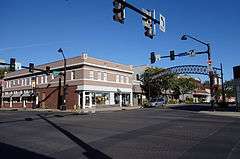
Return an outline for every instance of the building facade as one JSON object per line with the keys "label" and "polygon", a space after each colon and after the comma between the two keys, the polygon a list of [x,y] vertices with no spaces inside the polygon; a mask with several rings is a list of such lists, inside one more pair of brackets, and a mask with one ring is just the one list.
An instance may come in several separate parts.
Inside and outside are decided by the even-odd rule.
{"label": "building facade", "polygon": [[[66,101],[67,109],[82,108],[80,109],[90,108],[96,106],[108,105],[131,106],[133,105],[133,92],[132,85],[133,69],[131,65],[125,65],[90,57],[86,54],[82,54],[81,56],[70,58],[66,60],[67,65],[66,78]],[[40,71],[35,71],[31,74],[28,69],[24,69],[9,73],[5,76],[2,94],[2,99],[1,106],[7,108],[30,108],[35,107],[42,108],[57,109],[63,103],[62,99],[63,93],[63,75],[59,72],[63,72],[64,68],[64,62],[61,60],[38,66],[36,68],[45,70],[46,66],[50,66],[51,73],[48,75]]]}

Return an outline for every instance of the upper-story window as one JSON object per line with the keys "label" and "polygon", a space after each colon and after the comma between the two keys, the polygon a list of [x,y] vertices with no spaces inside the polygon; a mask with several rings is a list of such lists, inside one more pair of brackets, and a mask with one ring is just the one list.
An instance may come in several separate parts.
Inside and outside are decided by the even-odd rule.
{"label": "upper-story window", "polygon": [[89,71],[89,79],[92,79],[93,81],[94,77],[94,71]]}
{"label": "upper-story window", "polygon": [[107,73],[105,71],[103,74],[103,80],[106,81],[107,81]]}
{"label": "upper-story window", "polygon": [[124,83],[124,76],[121,76],[121,83]]}
{"label": "upper-story window", "polygon": [[98,72],[97,76],[97,80],[101,80],[101,72]]}
{"label": "upper-story window", "polygon": [[116,81],[118,84],[120,80],[119,79],[119,75],[116,75]]}
{"label": "upper-story window", "polygon": [[42,75],[40,78],[40,83],[43,84],[43,81],[44,79]]}
{"label": "upper-story window", "polygon": [[47,79],[47,75],[44,75],[44,83],[47,83],[49,81]]}
{"label": "upper-story window", "polygon": [[24,85],[27,86],[27,79],[25,77],[24,81]]}
{"label": "upper-story window", "polygon": [[71,71],[71,80],[76,79],[76,72],[75,71]]}
{"label": "upper-story window", "polygon": [[12,86],[15,86],[16,83],[14,79],[12,82]]}
{"label": "upper-story window", "polygon": [[32,83],[32,80],[30,76],[29,78],[29,85],[33,84]]}
{"label": "upper-story window", "polygon": [[129,77],[125,77],[125,82],[128,83],[129,83]]}
{"label": "upper-story window", "polygon": [[36,84],[38,84],[39,80],[38,82],[38,77],[36,77]]}
{"label": "upper-story window", "polygon": [[18,78],[17,83],[18,86],[20,84],[20,80]]}

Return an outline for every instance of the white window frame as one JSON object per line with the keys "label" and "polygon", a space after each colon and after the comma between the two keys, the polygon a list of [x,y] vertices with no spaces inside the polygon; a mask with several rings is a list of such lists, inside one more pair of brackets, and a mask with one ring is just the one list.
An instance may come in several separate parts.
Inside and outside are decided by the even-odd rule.
{"label": "white window frame", "polygon": [[71,75],[70,79],[72,80],[76,79],[76,73],[74,69],[72,72],[71,70],[71,74],[70,77]]}
{"label": "white window frame", "polygon": [[43,76],[40,76],[40,84],[43,84],[44,80]]}
{"label": "white window frame", "polygon": [[97,74],[97,80],[101,80],[102,74],[103,73],[99,72]]}
{"label": "white window frame", "polygon": [[128,84],[129,82],[129,77],[127,75],[125,78],[126,83]]}
{"label": "white window frame", "polygon": [[103,74],[103,80],[106,81],[107,81],[107,73],[105,71]]}
{"label": "white window frame", "polygon": [[89,79],[93,80],[94,78],[94,71],[90,70],[89,73]]}
{"label": "white window frame", "polygon": [[44,75],[44,83],[48,83],[48,80],[47,75]]}
{"label": "white window frame", "polygon": [[124,83],[124,76],[122,74],[120,77],[120,83]]}
{"label": "white window frame", "polygon": [[119,83],[120,81],[120,76],[118,75],[116,75],[116,82]]}

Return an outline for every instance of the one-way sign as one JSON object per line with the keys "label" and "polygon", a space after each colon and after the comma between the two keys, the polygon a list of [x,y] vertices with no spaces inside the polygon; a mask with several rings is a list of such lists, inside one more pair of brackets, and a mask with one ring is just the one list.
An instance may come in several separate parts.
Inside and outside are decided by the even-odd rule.
{"label": "one-way sign", "polygon": [[166,21],[164,16],[160,14],[160,22],[159,26],[161,31],[164,32],[166,31]]}

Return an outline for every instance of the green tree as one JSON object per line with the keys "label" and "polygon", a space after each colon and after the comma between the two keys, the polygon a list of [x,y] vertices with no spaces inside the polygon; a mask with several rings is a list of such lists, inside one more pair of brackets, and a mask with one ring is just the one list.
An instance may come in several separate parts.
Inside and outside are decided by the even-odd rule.
{"label": "green tree", "polygon": [[4,77],[5,73],[5,72],[9,72],[9,68],[5,67],[0,67],[0,79],[2,79]]}
{"label": "green tree", "polygon": [[167,90],[170,90],[175,87],[174,86],[175,80],[174,81],[175,75],[173,74],[171,74],[164,76],[156,78],[153,79],[152,77],[164,71],[165,71],[165,69],[154,67],[156,68],[150,68],[150,67],[145,70],[145,71],[141,76],[142,85],[141,86],[144,91],[146,94],[146,96],[148,99],[154,97],[158,97],[164,94],[163,93],[164,91],[165,95]]}
{"label": "green tree", "polygon": [[180,77],[175,79],[176,83],[175,81],[174,93],[179,99],[179,95],[182,95],[190,92],[197,88],[195,81],[193,78],[186,78]]}
{"label": "green tree", "polygon": [[224,82],[224,86],[226,97],[231,98],[229,97],[234,97],[235,96],[234,81],[233,79],[229,80]]}

